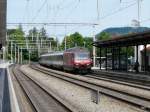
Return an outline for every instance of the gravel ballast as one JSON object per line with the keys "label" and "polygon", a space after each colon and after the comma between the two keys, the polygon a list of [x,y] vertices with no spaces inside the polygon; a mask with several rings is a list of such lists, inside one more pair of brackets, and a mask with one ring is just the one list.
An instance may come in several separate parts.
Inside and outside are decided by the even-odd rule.
{"label": "gravel ballast", "polygon": [[91,101],[91,90],[79,86],[65,81],[51,76],[50,75],[46,75],[30,68],[28,65],[23,65],[22,67],[21,65],[21,70],[27,74],[27,75],[31,77],[37,81],[42,85],[48,88],[50,92],[51,91],[52,91],[58,96],[75,108],[76,108],[82,112],[144,112],[144,111],[139,109],[124,102],[108,96],[101,94],[100,97],[100,102],[99,104],[95,104],[95,103]]}

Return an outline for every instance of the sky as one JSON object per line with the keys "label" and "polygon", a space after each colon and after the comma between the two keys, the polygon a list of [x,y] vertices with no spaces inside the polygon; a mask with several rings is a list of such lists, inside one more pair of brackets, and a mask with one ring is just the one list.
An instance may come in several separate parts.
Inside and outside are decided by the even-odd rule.
{"label": "sky", "polygon": [[[49,36],[53,36],[57,37],[61,42],[64,36],[65,35],[69,35],[75,32],[79,32],[80,33],[84,36],[92,36],[98,33],[107,28],[113,27],[117,27],[132,26],[132,20],[136,20],[138,17],[138,7],[137,0],[12,0],[7,0],[7,23],[58,23],[62,22],[65,23],[98,23],[98,25],[94,27],[92,26],[94,25],[84,25],[62,26],[55,26],[41,25],[37,26],[38,28],[39,29],[43,27],[46,29]],[[150,27],[150,0],[140,0],[140,16],[141,26]],[[29,26],[23,25],[23,30],[27,33],[29,29],[33,28],[33,26]],[[17,26],[13,25],[7,25],[8,28],[14,28]],[[98,9],[97,6],[97,1],[98,1]]]}

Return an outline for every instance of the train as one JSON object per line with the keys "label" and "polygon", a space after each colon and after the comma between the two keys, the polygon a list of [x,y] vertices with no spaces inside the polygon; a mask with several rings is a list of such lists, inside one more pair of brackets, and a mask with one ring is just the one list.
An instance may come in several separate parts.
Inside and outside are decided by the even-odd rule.
{"label": "train", "polygon": [[62,52],[63,51],[56,52],[52,52],[41,55],[39,59],[39,63],[42,65],[47,66],[51,68],[54,68],[70,72],[87,73],[91,71],[92,61],[90,57],[90,53],[86,48],[80,47],[73,47],[75,48],[71,48],[66,50]]}

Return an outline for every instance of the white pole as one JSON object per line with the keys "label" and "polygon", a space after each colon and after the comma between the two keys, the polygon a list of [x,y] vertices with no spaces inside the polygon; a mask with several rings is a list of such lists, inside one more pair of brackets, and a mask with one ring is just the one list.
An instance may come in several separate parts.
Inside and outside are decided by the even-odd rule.
{"label": "white pole", "polygon": [[37,42],[38,54],[38,58],[40,55],[40,47],[39,38],[39,34],[37,34]]}
{"label": "white pole", "polygon": [[140,27],[140,0],[137,0],[138,4],[138,27]]}
{"label": "white pole", "polygon": [[99,0],[97,0],[97,20],[99,20]]}
{"label": "white pole", "polygon": [[33,40],[33,29],[32,31],[32,42]]}
{"label": "white pole", "polygon": [[[97,47],[93,46],[93,67],[97,66],[96,65],[96,48]],[[95,42],[96,41],[95,36],[95,32],[93,30],[93,42]],[[95,26],[92,27],[95,28]]]}
{"label": "white pole", "polygon": [[13,42],[11,40],[11,63],[13,63],[13,57],[12,55],[13,51],[12,53],[13,47]]}
{"label": "white pole", "polygon": [[7,32],[6,33],[6,56],[8,56],[8,48],[9,44]]}
{"label": "white pole", "polygon": [[[136,27],[140,27],[140,0],[137,0],[138,8],[137,14],[138,24],[137,22],[138,26]],[[136,46],[134,47],[134,51],[135,63],[137,59],[137,55],[136,57],[137,53],[136,54],[137,50]],[[140,53],[139,49],[138,48],[138,57]],[[139,56],[139,58],[140,58],[140,57]],[[138,61],[139,63],[139,60]]]}
{"label": "white pole", "polygon": [[19,65],[19,60],[20,56],[19,55],[19,45],[18,48],[18,63]]}
{"label": "white pole", "polygon": [[28,38],[26,36],[26,47],[28,51],[28,46],[29,48],[28,43]]}
{"label": "white pole", "polygon": [[52,51],[51,40],[50,42],[50,53]]}
{"label": "white pole", "polygon": [[56,42],[57,46],[57,51],[59,51],[59,43],[57,38],[56,36],[56,40],[57,44]]}
{"label": "white pole", "polygon": [[4,46],[2,47],[3,53],[3,61],[5,61],[5,50],[6,50]]}
{"label": "white pole", "polygon": [[22,45],[21,47],[21,65],[22,63]]}
{"label": "white pole", "polygon": [[57,40],[57,51],[59,51],[59,47],[58,42]]}
{"label": "white pole", "polygon": [[65,50],[67,49],[67,45],[66,44],[67,44],[67,40],[66,35],[67,26],[65,26]]}
{"label": "white pole", "polygon": [[16,43],[15,45],[15,64],[16,62]]}
{"label": "white pole", "polygon": [[[42,37],[41,39],[41,49],[42,47]],[[46,41],[45,42],[46,44]]]}
{"label": "white pole", "polygon": [[29,65],[30,63],[30,47],[28,51],[29,51]]}

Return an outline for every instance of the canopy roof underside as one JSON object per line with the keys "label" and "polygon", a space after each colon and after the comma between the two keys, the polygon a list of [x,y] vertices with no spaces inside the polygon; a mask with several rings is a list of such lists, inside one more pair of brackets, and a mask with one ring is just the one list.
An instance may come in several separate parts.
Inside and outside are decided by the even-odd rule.
{"label": "canopy roof underside", "polygon": [[141,33],[136,33],[124,35],[118,36],[114,38],[107,40],[101,40],[93,42],[93,45],[97,47],[121,47],[132,46],[141,45],[150,44],[150,31],[146,31]]}

